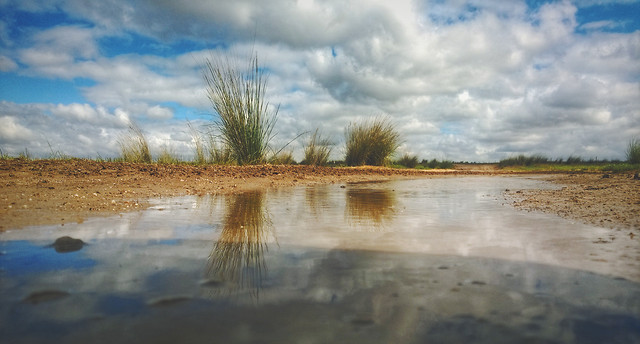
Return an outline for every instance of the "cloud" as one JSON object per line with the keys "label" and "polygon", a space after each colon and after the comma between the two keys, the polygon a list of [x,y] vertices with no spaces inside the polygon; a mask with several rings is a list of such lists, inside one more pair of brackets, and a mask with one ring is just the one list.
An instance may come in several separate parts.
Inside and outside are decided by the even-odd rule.
{"label": "cloud", "polygon": [[18,66],[15,61],[8,57],[0,55],[0,72],[9,72],[18,69]]}
{"label": "cloud", "polygon": [[[154,147],[175,144],[180,154],[189,154],[191,140],[168,102],[200,112],[210,112],[200,68],[206,58],[216,54],[234,54],[243,58],[256,51],[269,74],[268,100],[280,107],[274,144],[278,149],[301,133],[319,128],[340,145],[347,125],[352,121],[383,114],[391,117],[406,140],[402,149],[426,158],[493,161],[518,152],[543,153],[553,157],[574,154],[622,159],[627,138],[640,134],[640,32],[616,33],[602,31],[612,25],[611,20],[578,23],[576,15],[585,2],[555,1],[530,8],[525,1],[369,1],[356,4],[342,1],[195,1],[183,2],[138,0],[133,2],[116,0],[93,2],[73,0],[39,6],[34,1],[23,4],[44,12],[56,7],[75,20],[86,24],[64,24],[41,30],[24,30],[25,39],[17,40],[7,32],[5,40],[0,24],[0,38],[19,46],[1,51],[0,69],[37,77],[91,80],[80,88],[85,100],[74,104],[4,105],[2,116],[14,118],[13,124],[29,129],[36,136],[45,134],[44,124],[66,123],[71,129],[59,129],[69,137],[49,133],[59,145],[77,150],[72,141],[82,142],[88,155],[101,149],[95,138],[101,137],[107,144],[100,154],[117,154],[114,132],[123,129],[123,120],[133,118],[145,129]],[[117,46],[106,45],[128,39],[166,47],[159,56],[156,49],[117,52]],[[302,143],[298,140],[289,146],[301,158]],[[4,111],[8,106],[30,115],[22,117]],[[186,41],[192,49],[179,49]],[[340,149],[334,149],[334,158],[339,158]],[[81,138],[74,130],[86,131]],[[601,3],[591,0],[589,7]]]}

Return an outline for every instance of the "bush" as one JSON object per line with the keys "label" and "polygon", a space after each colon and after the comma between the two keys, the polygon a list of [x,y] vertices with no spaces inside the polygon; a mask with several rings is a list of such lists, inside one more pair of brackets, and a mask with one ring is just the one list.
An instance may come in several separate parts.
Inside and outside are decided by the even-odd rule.
{"label": "bush", "polygon": [[305,156],[302,164],[308,165],[312,165],[323,166],[327,165],[329,157],[331,150],[332,142],[327,138],[322,138],[320,134],[317,128],[304,148],[304,152]]}
{"label": "bush", "polygon": [[632,139],[631,139],[628,145],[626,153],[627,161],[628,163],[633,164],[640,164],[640,140],[636,138]]}
{"label": "bush", "polygon": [[278,109],[270,110],[269,103],[265,101],[265,94],[267,83],[267,79],[264,73],[264,69],[259,66],[257,55],[251,55],[247,70],[243,72],[234,67],[234,63],[228,58],[207,59],[205,64],[204,77],[207,87],[208,96],[220,119],[214,123],[220,132],[224,143],[231,151],[238,164],[253,164],[265,162],[277,115]]}
{"label": "bush", "polygon": [[378,118],[370,122],[366,121],[363,123],[357,124],[351,123],[346,130],[346,150],[345,161],[347,165],[351,166],[368,165],[379,166],[386,165],[390,156],[395,152],[399,145],[400,139],[399,135],[395,128],[388,120]]}
{"label": "bush", "polygon": [[400,159],[396,161],[396,164],[399,165],[409,168],[415,168],[418,164],[418,160],[417,156],[409,156],[409,155],[405,153]]}
{"label": "bush", "polygon": [[122,160],[126,162],[145,163],[151,163],[152,159],[147,141],[140,128],[134,123],[130,121],[128,134],[120,138],[118,141],[120,148]]}

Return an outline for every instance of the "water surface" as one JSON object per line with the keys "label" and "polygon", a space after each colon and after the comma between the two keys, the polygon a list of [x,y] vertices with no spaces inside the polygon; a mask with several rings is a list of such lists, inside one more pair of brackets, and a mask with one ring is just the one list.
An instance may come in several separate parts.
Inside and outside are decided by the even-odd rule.
{"label": "water surface", "polygon": [[[552,187],[539,181],[512,177],[463,177],[304,187],[250,192],[227,196],[187,197],[155,200],[155,206],[145,211],[107,218],[90,219],[81,224],[31,228],[0,233],[0,336],[12,343],[45,342],[77,343],[274,342],[343,343],[502,342],[624,343],[640,341],[640,286],[637,279],[638,246],[620,239],[610,240],[611,230],[578,224],[549,215],[516,211],[500,195],[505,188]],[[60,253],[48,245],[65,234],[88,244],[72,252]],[[597,244],[602,238],[610,244]]]}

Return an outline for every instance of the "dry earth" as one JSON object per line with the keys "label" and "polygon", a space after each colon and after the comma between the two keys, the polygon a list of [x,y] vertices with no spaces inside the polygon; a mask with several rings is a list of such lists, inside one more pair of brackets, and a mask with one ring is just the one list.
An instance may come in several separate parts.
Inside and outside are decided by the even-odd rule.
{"label": "dry earth", "polygon": [[[341,183],[435,176],[480,174],[487,175],[510,173],[495,169],[495,165],[456,165],[455,170],[431,170],[427,171],[371,167],[345,168],[270,165],[250,166],[204,166],[119,163],[77,159],[65,160],[41,160],[5,159],[0,161],[0,231],[34,225],[80,222],[89,217],[110,215],[145,208],[150,198],[197,194],[224,194],[259,188],[277,188],[303,184],[330,183]],[[640,236],[640,181],[627,174],[615,174],[603,179],[601,174],[545,175],[551,181],[564,186],[555,190],[512,190],[507,193],[517,207],[525,210],[555,213],[561,216],[606,227],[629,230],[631,236]]]}

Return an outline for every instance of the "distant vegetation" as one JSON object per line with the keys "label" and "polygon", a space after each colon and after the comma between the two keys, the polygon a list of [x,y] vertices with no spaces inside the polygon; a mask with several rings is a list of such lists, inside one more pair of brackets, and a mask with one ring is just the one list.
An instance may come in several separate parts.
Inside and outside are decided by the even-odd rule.
{"label": "distant vegetation", "polygon": [[371,121],[365,121],[358,123],[352,123],[347,127],[346,132],[345,163],[350,166],[358,166],[365,165],[382,166],[388,164],[390,158],[399,146],[400,142],[400,138],[399,134],[392,123],[387,119],[377,118]]}

